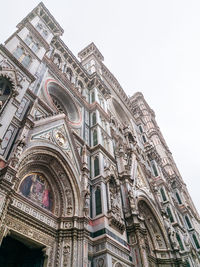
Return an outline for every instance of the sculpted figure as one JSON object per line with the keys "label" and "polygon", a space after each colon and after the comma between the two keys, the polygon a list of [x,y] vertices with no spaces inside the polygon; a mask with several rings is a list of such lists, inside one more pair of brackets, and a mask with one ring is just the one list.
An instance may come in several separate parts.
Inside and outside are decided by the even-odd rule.
{"label": "sculpted figure", "polygon": [[128,192],[129,203],[130,205],[131,210],[135,210],[136,208],[136,206],[134,196],[132,191],[131,188]]}
{"label": "sculpted figure", "polygon": [[89,191],[87,191],[84,198],[84,210],[85,216],[88,216],[89,214],[90,198],[90,194]]}
{"label": "sculpted figure", "polygon": [[178,249],[179,247],[178,242],[177,244],[176,234],[174,228],[172,226],[168,229],[168,233],[170,240],[171,244],[174,249]]}

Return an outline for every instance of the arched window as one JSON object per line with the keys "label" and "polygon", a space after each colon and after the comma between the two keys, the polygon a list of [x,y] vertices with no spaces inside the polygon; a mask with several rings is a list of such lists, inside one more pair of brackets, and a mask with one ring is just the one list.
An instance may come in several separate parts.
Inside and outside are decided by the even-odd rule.
{"label": "arched window", "polygon": [[167,200],[164,189],[162,187],[160,190],[162,198],[163,201],[167,201]]}
{"label": "arched window", "polygon": [[168,206],[166,210],[167,210],[167,213],[169,217],[171,223],[175,222],[174,221],[174,219],[170,208]]}
{"label": "arched window", "polygon": [[92,125],[95,125],[96,123],[96,113],[95,111],[92,115]]}
{"label": "arched window", "polygon": [[153,171],[155,176],[157,177],[158,176],[158,172],[154,162],[151,162]]}
{"label": "arched window", "polygon": [[72,81],[72,77],[73,75],[72,70],[68,67],[66,71],[67,79],[68,77],[69,81]]}
{"label": "arched window", "polygon": [[178,202],[181,206],[182,202],[178,192],[176,192],[176,197],[178,201]]}
{"label": "arched window", "polygon": [[30,65],[31,61],[31,57],[29,55],[25,54],[24,48],[20,47],[17,47],[13,54],[18,60],[20,62],[24,65],[23,66],[27,68]]}
{"label": "arched window", "polygon": [[40,23],[38,23],[36,27],[36,29],[40,32],[43,28],[42,24]]}
{"label": "arched window", "polygon": [[33,41],[32,37],[29,35],[27,35],[27,36],[24,41],[25,41],[25,43],[29,46]]}
{"label": "arched window", "polygon": [[12,85],[10,81],[6,78],[4,77],[0,77],[0,101],[4,102],[4,101],[8,100],[7,99],[11,93],[12,89]]}
{"label": "arched window", "polygon": [[41,34],[44,38],[45,40],[48,36],[48,31],[44,29],[43,30],[41,33]]}
{"label": "arched window", "polygon": [[39,49],[39,44],[34,42],[33,41],[31,48],[33,51],[34,52],[36,53]]}
{"label": "arched window", "polygon": [[75,103],[70,95],[60,86],[56,83],[55,82],[52,82],[48,83],[48,93],[51,97],[51,102],[49,102],[52,106],[52,102],[58,111],[65,114],[70,122],[79,122],[80,120],[80,114],[78,109]]}
{"label": "arched window", "polygon": [[192,235],[196,248],[199,249],[200,249],[199,241],[198,240],[195,234]]}
{"label": "arched window", "polygon": [[176,233],[176,237],[180,247],[180,250],[183,251],[184,249],[184,247],[181,239],[178,233]]}
{"label": "arched window", "polygon": [[96,156],[94,160],[94,175],[95,177],[99,175],[100,174],[99,165],[99,158]]}
{"label": "arched window", "polygon": [[98,144],[98,140],[97,131],[96,128],[93,132],[93,146],[97,145]]}
{"label": "arched window", "polygon": [[14,52],[14,56],[21,62],[20,60],[21,58],[24,54],[24,49],[21,47],[17,47],[15,51]]}
{"label": "arched window", "polygon": [[146,141],[146,137],[143,135],[142,134],[143,143],[144,143],[148,142]]}
{"label": "arched window", "polygon": [[141,133],[143,133],[143,129],[141,125],[139,125],[140,134]]}
{"label": "arched window", "polygon": [[42,36],[46,39],[48,35],[48,31],[47,31],[42,23],[38,23],[36,26],[36,28],[38,31],[39,32],[40,32]]}
{"label": "arched window", "polygon": [[39,49],[39,44],[33,40],[33,38],[29,35],[27,35],[27,36],[24,41],[25,41],[25,42],[32,50],[32,51],[36,53]]}
{"label": "arched window", "polygon": [[101,197],[101,190],[99,186],[98,186],[95,192],[95,204],[96,212],[96,216],[102,213]]}
{"label": "arched window", "polygon": [[92,92],[91,97],[91,101],[92,103],[95,102],[95,92]]}
{"label": "arched window", "polygon": [[186,215],[185,218],[187,225],[188,229],[192,229],[193,228],[190,221],[189,217]]}
{"label": "arched window", "polygon": [[31,60],[31,57],[29,55],[25,55],[22,60],[21,62],[23,65],[23,66],[27,68],[30,64]]}

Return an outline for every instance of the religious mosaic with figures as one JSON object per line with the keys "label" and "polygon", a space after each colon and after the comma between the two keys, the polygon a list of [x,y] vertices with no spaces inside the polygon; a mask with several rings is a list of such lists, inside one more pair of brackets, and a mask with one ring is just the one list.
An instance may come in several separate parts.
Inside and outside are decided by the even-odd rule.
{"label": "religious mosaic with figures", "polygon": [[52,192],[49,185],[47,181],[43,175],[39,173],[32,173],[24,178],[20,186],[19,190],[21,194],[37,204],[42,207],[48,210],[52,211],[53,207]]}

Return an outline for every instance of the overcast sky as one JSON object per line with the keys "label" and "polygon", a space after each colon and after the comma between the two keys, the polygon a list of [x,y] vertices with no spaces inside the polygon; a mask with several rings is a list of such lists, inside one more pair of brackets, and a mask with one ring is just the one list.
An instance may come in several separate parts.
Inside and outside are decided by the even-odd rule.
{"label": "overcast sky", "polygon": [[[200,143],[199,139],[200,91],[200,1],[184,0],[85,0],[43,0],[46,6],[65,31],[62,38],[69,48],[75,55],[87,45],[93,41],[104,56],[106,65],[119,81],[126,93],[130,96],[137,91],[141,91],[149,104],[155,112],[157,121],[175,160],[197,208],[200,213],[200,163],[199,159]],[[15,30],[17,23],[27,15],[40,1],[28,0],[6,0],[1,3],[1,10],[0,23],[1,27],[0,36],[0,42],[3,43]]]}

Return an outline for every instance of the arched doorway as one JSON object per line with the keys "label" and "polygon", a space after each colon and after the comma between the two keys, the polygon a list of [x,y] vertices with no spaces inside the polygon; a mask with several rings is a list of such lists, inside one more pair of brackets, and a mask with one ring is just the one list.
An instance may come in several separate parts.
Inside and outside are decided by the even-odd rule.
{"label": "arched doorway", "polygon": [[[11,198],[4,221],[4,231],[0,254],[2,263],[0,266],[31,267],[46,267],[63,266],[64,262],[68,262],[69,267],[73,263],[78,261],[79,254],[78,249],[82,249],[83,240],[80,247],[76,237],[72,234],[76,231],[75,226],[78,217],[82,215],[82,211],[80,204],[80,185],[75,181],[79,179],[74,175],[75,171],[70,167],[66,158],[55,149],[49,147],[41,146],[29,148],[25,151],[21,158]],[[62,257],[62,253],[67,248],[66,257]],[[40,246],[33,247],[34,242]],[[11,233],[11,236],[6,236],[7,232]],[[45,249],[46,257],[42,254]],[[79,230],[81,236],[82,229]],[[13,247],[17,247],[16,251]],[[73,251],[77,251],[76,255]]]}

